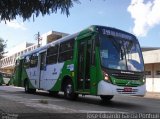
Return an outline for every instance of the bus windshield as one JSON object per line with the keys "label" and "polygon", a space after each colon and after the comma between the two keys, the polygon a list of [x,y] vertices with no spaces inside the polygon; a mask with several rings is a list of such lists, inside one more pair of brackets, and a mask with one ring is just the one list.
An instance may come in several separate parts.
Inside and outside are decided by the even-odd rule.
{"label": "bus windshield", "polygon": [[137,40],[131,39],[133,40],[129,40],[116,37],[112,36],[102,35],[101,33],[100,38],[100,49],[101,65],[106,68],[113,69],[121,70],[134,71],[140,72],[144,71],[144,66],[142,55],[139,44],[138,44]]}

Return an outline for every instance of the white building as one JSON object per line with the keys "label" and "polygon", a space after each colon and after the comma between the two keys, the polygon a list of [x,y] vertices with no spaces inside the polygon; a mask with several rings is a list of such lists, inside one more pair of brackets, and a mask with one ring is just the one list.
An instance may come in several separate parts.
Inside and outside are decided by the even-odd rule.
{"label": "white building", "polygon": [[[12,49],[5,54],[5,57],[0,60],[0,71],[2,72],[9,73],[13,73],[14,68],[15,64],[16,58],[27,52],[31,51],[37,48],[38,47],[38,43],[34,44],[35,43],[31,43],[23,42]],[[49,32],[44,34],[40,36],[40,43],[39,41],[40,46],[42,46],[46,45],[46,44],[58,39],[67,35],[68,35],[68,34],[55,31],[49,31]]]}
{"label": "white building", "polygon": [[13,72],[13,70],[15,63],[17,57],[23,54],[36,48],[37,48],[37,44],[30,43],[24,42],[18,45],[12,49],[6,54],[5,53],[5,57],[0,60],[1,70],[0,68],[1,72],[3,72],[9,73]]}
{"label": "white building", "polygon": [[146,79],[146,85],[147,91],[152,92],[160,92],[160,49],[155,50],[143,51],[143,56],[145,65]]}

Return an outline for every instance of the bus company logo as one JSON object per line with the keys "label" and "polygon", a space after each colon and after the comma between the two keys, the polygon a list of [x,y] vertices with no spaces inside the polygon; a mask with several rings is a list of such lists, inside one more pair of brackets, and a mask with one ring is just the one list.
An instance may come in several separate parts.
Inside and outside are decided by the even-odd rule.
{"label": "bus company logo", "polygon": [[134,74],[134,72],[131,72],[121,71],[121,73],[126,74]]}
{"label": "bus company logo", "polygon": [[53,75],[57,75],[57,72],[55,67],[53,70],[53,74],[52,72]]}
{"label": "bus company logo", "polygon": [[74,69],[74,64],[69,64],[71,65],[67,65],[67,69],[69,69],[71,71],[75,70]]}
{"label": "bus company logo", "polygon": [[36,72],[34,70],[33,75],[34,76],[36,76]]}
{"label": "bus company logo", "polygon": [[129,80],[127,84],[126,82],[126,86],[130,85],[131,83]]}

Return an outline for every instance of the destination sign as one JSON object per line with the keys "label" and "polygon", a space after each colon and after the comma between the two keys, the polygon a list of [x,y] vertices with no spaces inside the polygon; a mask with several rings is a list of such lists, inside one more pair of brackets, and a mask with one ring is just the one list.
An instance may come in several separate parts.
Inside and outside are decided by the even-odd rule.
{"label": "destination sign", "polygon": [[103,31],[101,31],[103,35],[109,35],[122,38],[131,40],[132,39],[133,39],[131,35],[123,33],[124,32],[120,32],[115,30],[102,28],[101,30]]}

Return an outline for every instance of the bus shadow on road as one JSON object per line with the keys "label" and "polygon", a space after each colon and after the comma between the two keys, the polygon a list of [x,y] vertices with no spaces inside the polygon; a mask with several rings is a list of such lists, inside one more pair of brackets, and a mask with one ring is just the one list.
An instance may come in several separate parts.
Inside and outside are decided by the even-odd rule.
{"label": "bus shadow on road", "polygon": [[[100,105],[101,106],[115,108],[128,110],[132,111],[130,110],[136,110],[136,108],[139,112],[142,108],[143,111],[145,107],[144,106],[139,104],[134,103],[133,104],[131,100],[129,100],[126,102],[122,101],[122,99],[120,99],[118,100],[113,98],[113,99],[109,101],[105,101],[105,102],[100,99],[99,97],[94,97],[95,96],[91,97],[84,97],[86,98],[82,97],[80,97],[76,100],[79,102],[87,103],[96,105]],[[119,97],[114,97],[117,98]]]}
{"label": "bus shadow on road", "polygon": [[[136,112],[136,110],[139,112],[145,112],[145,111],[147,112],[146,108],[143,104],[142,106],[140,103],[133,102],[135,101],[135,97],[133,97],[115,96],[112,100],[108,101],[105,102],[100,99],[99,96],[87,96],[89,95],[83,96],[79,95],[79,96],[75,101],[74,99],[74,103],[83,103],[92,104],[105,107],[112,108],[120,109],[130,111],[130,112],[132,111]],[[62,99],[68,101],[73,102],[73,100],[69,100],[65,99],[63,93],[58,94],[58,96],[53,96],[48,94],[50,93],[42,92],[36,92],[35,95],[47,96],[47,97],[59,99],[61,100]]]}
{"label": "bus shadow on road", "polygon": [[[145,105],[144,105],[139,101],[137,100],[141,100],[134,97],[124,96],[115,96],[112,100],[108,101],[105,102],[100,99],[99,96],[87,96],[85,97],[79,97],[77,101],[80,102],[91,104],[97,105],[105,107],[119,109],[119,110],[123,110],[131,112],[148,112],[148,111]],[[142,99],[141,101],[143,101]]]}

